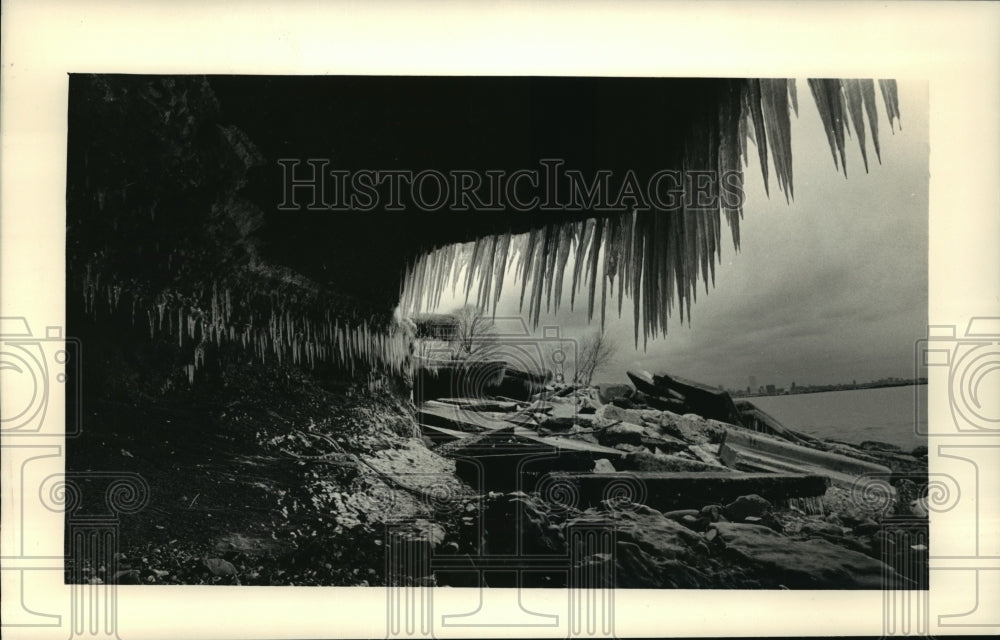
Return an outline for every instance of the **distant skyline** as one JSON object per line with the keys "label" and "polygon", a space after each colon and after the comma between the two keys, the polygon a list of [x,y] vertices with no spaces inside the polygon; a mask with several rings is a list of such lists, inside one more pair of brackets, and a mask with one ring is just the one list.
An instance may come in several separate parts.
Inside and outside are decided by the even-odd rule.
{"label": "distant skyline", "polygon": [[[806,80],[798,80],[799,115],[791,117],[795,198],[789,205],[772,180],[770,199],[765,195],[760,169],[751,151],[751,164],[745,171],[745,201],[740,252],[735,252],[727,230],[723,231],[722,261],[716,268],[715,286],[701,287],[691,311],[691,324],[682,323],[677,308],[669,320],[667,336],[649,340],[648,348],[635,350],[631,307],[625,303],[620,319],[610,304],[606,330],[621,347],[614,361],[594,377],[599,380],[625,381],[627,368],[668,372],[710,384],[745,389],[753,375],[760,385],[816,385],[894,377],[913,377],[914,342],[926,335],[928,282],[928,99],[926,82],[898,82],[902,130],[891,131],[879,98],[879,136],[882,164],[876,160],[869,133],[869,170],[866,174],[856,139],[847,144],[847,178],[836,169]],[[600,325],[597,316],[590,325],[579,305],[573,313],[561,308],[559,315],[542,313],[539,326],[559,325],[564,336],[579,338]],[[498,315],[518,315],[519,286],[510,273],[496,311]],[[447,290],[437,311],[448,311],[462,305],[464,297]]]}

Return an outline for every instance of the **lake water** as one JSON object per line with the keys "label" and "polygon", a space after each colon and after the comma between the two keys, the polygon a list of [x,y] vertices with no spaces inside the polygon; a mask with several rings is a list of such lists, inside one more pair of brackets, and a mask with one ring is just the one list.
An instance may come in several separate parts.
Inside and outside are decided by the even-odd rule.
{"label": "lake water", "polygon": [[[866,440],[874,440],[895,444],[908,451],[917,445],[927,445],[926,436],[917,435],[915,427],[915,390],[913,386],[893,387],[778,396],[751,397],[747,399],[791,429],[810,435],[856,443]],[[926,411],[921,411],[920,432],[926,432]]]}

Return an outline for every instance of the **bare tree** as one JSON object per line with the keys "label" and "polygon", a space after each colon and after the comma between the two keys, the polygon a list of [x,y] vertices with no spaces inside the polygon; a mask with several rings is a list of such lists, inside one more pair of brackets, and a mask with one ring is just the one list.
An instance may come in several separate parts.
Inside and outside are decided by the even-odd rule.
{"label": "bare tree", "polygon": [[587,385],[591,384],[594,374],[609,363],[614,357],[618,350],[618,346],[614,340],[604,332],[603,328],[596,330],[581,340],[577,360],[575,382]]}
{"label": "bare tree", "polygon": [[497,349],[497,341],[496,328],[492,320],[484,315],[478,307],[473,305],[466,305],[455,310],[451,313],[456,322],[452,336],[453,353],[456,359],[465,360],[474,356],[481,357]]}

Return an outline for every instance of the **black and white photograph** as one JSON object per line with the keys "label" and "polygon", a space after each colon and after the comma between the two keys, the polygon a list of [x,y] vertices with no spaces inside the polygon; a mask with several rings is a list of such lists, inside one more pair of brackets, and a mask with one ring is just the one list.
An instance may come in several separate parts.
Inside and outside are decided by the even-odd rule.
{"label": "black and white photograph", "polygon": [[[76,73],[69,76],[66,218],[66,330],[85,347],[65,413],[80,435],[67,441],[66,471],[83,475],[110,468],[142,475],[148,506],[121,518],[116,552],[98,563],[67,517],[65,581],[79,584],[707,589],[926,589],[928,579],[926,369],[913,356],[928,321],[928,110],[926,81],[883,78],[139,75]],[[82,481],[80,514],[105,497]]]}
{"label": "black and white photograph", "polygon": [[441,3],[116,2],[0,0],[0,587],[0,636],[7,638],[146,638],[749,637],[994,635],[1000,627],[997,516],[1000,443],[1000,205],[998,4],[902,2]]}

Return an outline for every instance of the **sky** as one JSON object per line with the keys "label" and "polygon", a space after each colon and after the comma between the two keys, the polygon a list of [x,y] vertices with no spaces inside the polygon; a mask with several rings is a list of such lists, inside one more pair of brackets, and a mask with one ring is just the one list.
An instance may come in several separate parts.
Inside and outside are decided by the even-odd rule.
{"label": "sky", "polygon": [[[746,388],[752,375],[758,385],[823,384],[913,376],[914,342],[926,335],[928,256],[928,100],[926,83],[901,81],[898,86],[901,126],[892,133],[879,95],[879,135],[882,163],[878,163],[868,134],[869,169],[866,175],[856,139],[847,141],[847,179],[835,167],[819,116],[805,80],[798,80],[799,117],[791,117],[795,200],[787,204],[771,176],[771,197],[766,197],[759,165],[753,157],[745,172],[745,200],[740,251],[734,251],[727,227],[723,231],[723,248],[714,288],[700,286],[689,324],[681,321],[676,309],[669,321],[667,334],[635,349],[632,313],[625,303],[620,319],[610,305],[606,330],[619,347],[615,359],[595,375],[595,381],[625,382],[628,368],[664,372],[732,389]],[[585,310],[541,315],[539,326],[558,326],[562,335],[577,340],[600,325],[598,316],[588,325]],[[508,275],[496,313],[501,316],[518,316],[519,284]],[[445,293],[437,310],[448,311],[461,305],[464,296]]]}

